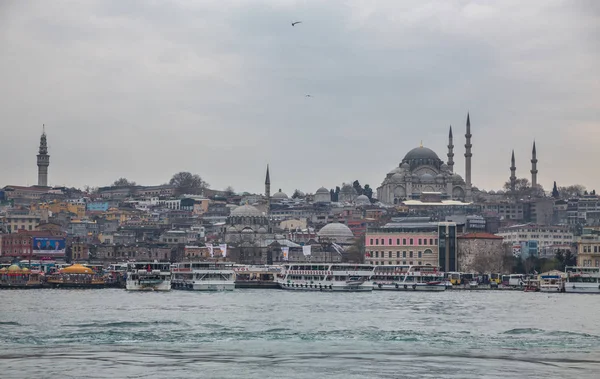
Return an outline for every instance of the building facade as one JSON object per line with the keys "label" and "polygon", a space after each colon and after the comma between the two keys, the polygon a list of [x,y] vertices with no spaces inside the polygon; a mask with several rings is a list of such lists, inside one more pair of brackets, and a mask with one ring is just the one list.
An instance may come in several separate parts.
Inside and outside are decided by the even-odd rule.
{"label": "building facade", "polygon": [[469,273],[500,273],[504,272],[504,255],[505,250],[502,237],[493,234],[482,232],[475,232],[457,236],[458,247],[457,252],[457,271]]}
{"label": "building facade", "polygon": [[435,225],[429,226],[424,225],[419,228],[405,227],[383,228],[371,229],[366,232],[365,237],[365,263],[376,265],[425,265],[438,266],[438,236]]}

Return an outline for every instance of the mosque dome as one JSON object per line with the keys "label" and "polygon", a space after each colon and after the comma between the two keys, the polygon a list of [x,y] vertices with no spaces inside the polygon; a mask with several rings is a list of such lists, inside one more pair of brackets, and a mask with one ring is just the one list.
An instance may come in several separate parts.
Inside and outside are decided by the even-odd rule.
{"label": "mosque dome", "polygon": [[428,148],[422,146],[413,149],[408,152],[404,157],[404,161],[409,161],[417,159],[426,159],[439,160],[439,158],[436,153],[432,150]]}
{"label": "mosque dome", "polygon": [[441,170],[443,171],[447,171],[449,170],[449,166],[445,163],[442,163],[440,167]]}
{"label": "mosque dome", "polygon": [[321,228],[317,234],[321,238],[326,238],[339,243],[351,243],[354,238],[352,231],[346,225],[339,223],[330,223]]}
{"label": "mosque dome", "polygon": [[316,194],[330,194],[330,191],[326,188],[324,187],[319,188],[316,192]]}
{"label": "mosque dome", "polygon": [[227,229],[228,232],[231,233],[235,233],[237,232],[237,228],[234,226],[229,226]]}
{"label": "mosque dome", "polygon": [[263,226],[262,226],[258,229],[258,233],[265,234],[263,233],[267,233],[267,229]]}
{"label": "mosque dome", "polygon": [[246,204],[245,205],[237,207],[231,211],[231,212],[230,216],[235,217],[259,217],[263,216],[261,212],[256,208],[253,206]]}
{"label": "mosque dome", "polygon": [[400,167],[395,167],[395,168],[391,170],[388,174],[389,175],[391,175],[398,174],[403,172],[403,169]]}
{"label": "mosque dome", "polygon": [[404,162],[400,165],[400,169],[401,167],[403,170],[407,170],[411,167],[410,166],[408,163]]}
{"label": "mosque dome", "polygon": [[392,174],[391,180],[397,182],[401,182],[405,179],[404,178],[401,174],[397,173],[396,172],[393,176]]}
{"label": "mosque dome", "polygon": [[370,205],[371,203],[369,198],[365,195],[360,195],[355,199],[355,203],[358,205]]}
{"label": "mosque dome", "polygon": [[430,182],[434,181],[434,177],[430,174],[428,173],[424,173],[426,174],[421,175],[420,180],[423,182]]}
{"label": "mosque dome", "polygon": [[281,191],[281,189],[278,189],[280,190],[272,195],[272,199],[278,199],[282,200],[284,199],[288,199],[288,195]]}
{"label": "mosque dome", "polygon": [[463,180],[461,176],[458,174],[456,173],[452,175],[452,180],[455,182],[462,182]]}

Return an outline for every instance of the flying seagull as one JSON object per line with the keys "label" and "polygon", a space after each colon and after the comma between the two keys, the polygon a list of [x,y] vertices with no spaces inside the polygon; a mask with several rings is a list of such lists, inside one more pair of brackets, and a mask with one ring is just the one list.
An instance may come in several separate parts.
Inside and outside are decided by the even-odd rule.
{"label": "flying seagull", "polygon": [[291,25],[294,26],[297,24],[302,23],[302,21],[294,21],[296,22],[292,22]]}
{"label": "flying seagull", "polygon": [[304,96],[306,97],[314,97],[312,95],[308,94],[306,95]]}

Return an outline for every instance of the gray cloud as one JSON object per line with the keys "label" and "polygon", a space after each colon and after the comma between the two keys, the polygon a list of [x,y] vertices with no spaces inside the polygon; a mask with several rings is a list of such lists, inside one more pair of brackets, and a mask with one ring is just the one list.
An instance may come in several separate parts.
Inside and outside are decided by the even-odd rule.
{"label": "gray cloud", "polygon": [[[508,177],[510,150],[515,149],[518,176],[529,176],[529,155],[533,138],[537,140],[539,181],[548,189],[554,179],[561,184],[580,183],[600,190],[600,179],[588,173],[595,171],[593,153],[600,138],[597,26],[600,20],[597,2],[539,1],[450,1],[308,2],[254,1],[150,2],[146,1],[28,2],[2,2],[0,13],[0,45],[4,56],[0,63],[0,111],[3,129],[0,145],[4,184],[33,184],[36,177],[35,155],[42,123],[46,123],[51,154],[50,183],[58,185],[104,185],[123,175],[140,183],[155,184],[166,182],[175,171],[186,170],[199,173],[216,188],[227,186],[261,192],[265,165],[271,163],[273,187],[292,192],[295,187],[311,192],[322,185],[330,187],[356,178],[377,187],[386,173],[422,140],[445,160],[448,124],[454,125],[457,170],[464,171],[464,124],[467,110],[471,112],[473,139],[473,182],[479,188],[499,189]],[[305,22],[292,29],[290,22],[299,18]]]}

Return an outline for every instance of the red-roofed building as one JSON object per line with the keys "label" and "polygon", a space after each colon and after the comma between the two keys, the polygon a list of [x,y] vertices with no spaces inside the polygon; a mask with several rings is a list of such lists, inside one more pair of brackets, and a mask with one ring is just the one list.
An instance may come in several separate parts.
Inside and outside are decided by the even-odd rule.
{"label": "red-roofed building", "polygon": [[504,261],[505,249],[503,243],[503,237],[485,232],[472,232],[457,237],[458,250],[457,255],[457,267],[458,271],[472,273],[501,273],[505,272]]}

